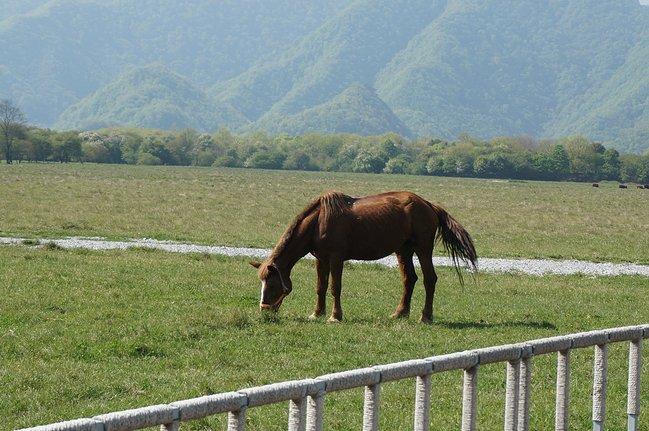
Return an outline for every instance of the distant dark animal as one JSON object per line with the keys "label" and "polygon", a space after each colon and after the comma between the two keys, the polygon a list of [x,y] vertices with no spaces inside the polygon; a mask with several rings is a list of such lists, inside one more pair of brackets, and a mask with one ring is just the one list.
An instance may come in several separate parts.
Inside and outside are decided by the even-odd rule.
{"label": "distant dark animal", "polygon": [[619,184],[619,188],[622,189],[627,189],[627,185],[625,184]]}
{"label": "distant dark animal", "polygon": [[642,189],[646,188],[642,185],[637,185],[637,187],[636,185],[637,189]]}
{"label": "distant dark animal", "polygon": [[645,184],[644,186],[644,190],[645,189],[649,190],[649,184]]}
{"label": "distant dark animal", "polygon": [[597,183],[592,183],[592,187],[599,187],[599,184]]}
{"label": "distant dark animal", "polygon": [[433,317],[433,300],[437,278],[432,259],[434,242],[439,238],[448,251],[460,278],[459,260],[467,262],[473,269],[477,269],[477,255],[470,235],[445,209],[410,192],[402,191],[356,198],[337,192],[325,193],[311,202],[295,219],[282,236],[268,259],[263,263],[251,262],[258,270],[258,275],[262,283],[260,308],[277,311],[285,297],[292,291],[291,270],[300,258],[310,253],[316,257],[317,283],[317,298],[314,311],[310,319],[318,318],[326,313],[326,294],[331,274],[331,291],[334,303],[329,322],[340,322],[343,316],[341,301],[343,262],[351,259],[364,260],[375,260],[396,253],[403,283],[403,292],[401,300],[392,316],[396,318],[407,317],[410,312],[412,294],[417,278],[413,261],[414,253],[418,257],[424,277],[425,301],[421,317],[422,322],[431,322]]}

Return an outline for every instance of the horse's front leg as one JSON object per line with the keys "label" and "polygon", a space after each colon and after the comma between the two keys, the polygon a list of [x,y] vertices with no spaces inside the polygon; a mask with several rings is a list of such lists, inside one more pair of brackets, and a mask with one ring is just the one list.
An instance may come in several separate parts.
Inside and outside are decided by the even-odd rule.
{"label": "horse's front leg", "polygon": [[331,291],[333,298],[333,307],[331,316],[328,320],[328,323],[337,323],[341,321],[343,316],[340,297],[341,296],[343,264],[343,260],[339,258],[332,258],[330,261],[331,285]]}
{"label": "horse's front leg", "polygon": [[308,317],[311,321],[325,314],[326,310],[326,295],[328,286],[329,278],[330,266],[328,258],[323,259],[317,258],[316,261],[317,283],[316,288],[317,298],[314,312]]}

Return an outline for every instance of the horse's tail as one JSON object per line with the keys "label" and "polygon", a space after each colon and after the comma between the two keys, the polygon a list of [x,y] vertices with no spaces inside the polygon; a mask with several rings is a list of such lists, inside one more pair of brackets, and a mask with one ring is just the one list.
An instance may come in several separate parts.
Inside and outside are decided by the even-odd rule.
{"label": "horse's tail", "polygon": [[438,228],[436,235],[436,241],[441,240],[452,261],[461,283],[463,283],[463,278],[460,269],[460,261],[462,261],[475,273],[477,270],[477,254],[471,237],[464,227],[445,210],[441,207],[430,203],[429,204],[437,216],[439,221]]}

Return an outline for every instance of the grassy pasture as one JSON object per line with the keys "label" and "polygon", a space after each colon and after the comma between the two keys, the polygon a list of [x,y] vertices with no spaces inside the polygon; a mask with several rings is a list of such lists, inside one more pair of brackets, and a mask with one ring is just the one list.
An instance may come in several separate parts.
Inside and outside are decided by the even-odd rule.
{"label": "grassy pasture", "polygon": [[[416,286],[412,318],[395,322],[388,318],[398,300],[400,289],[398,271],[374,266],[352,266],[346,269],[343,300],[346,321],[339,326],[307,321],[314,299],[314,263],[300,262],[294,272],[295,291],[285,302],[277,319],[264,319],[257,313],[258,285],[254,271],[243,260],[199,255],[182,255],[151,251],[94,252],[18,247],[0,247],[0,340],[0,409],[4,427],[15,428],[165,402],[288,379],[310,377],[329,372],[583,330],[649,322],[649,308],[644,306],[649,289],[648,280],[637,277],[594,278],[586,277],[531,277],[512,275],[481,275],[478,284],[470,282],[462,289],[450,269],[440,269],[434,326],[421,325],[415,321],[423,300],[423,288]],[[551,355],[534,359],[531,430],[553,428],[555,357]],[[480,368],[479,414],[480,430],[502,429],[505,372],[502,364]],[[458,429],[461,397],[461,372],[433,376],[432,429]],[[592,349],[573,351],[571,425],[575,429],[590,429]],[[387,430],[408,430],[412,425],[413,381],[383,385],[381,427]],[[608,429],[624,429],[627,345],[612,347],[609,368]],[[362,415],[362,390],[328,395],[325,416],[328,430],[359,429]],[[250,430],[285,430],[286,406],[250,409]],[[224,416],[187,424],[183,430],[224,429]],[[643,385],[642,404],[649,405],[649,385]],[[649,349],[645,349],[644,381],[648,379]],[[648,430],[646,408],[642,415],[643,430]]]}
{"label": "grassy pasture", "polygon": [[532,182],[412,176],[274,171],[177,167],[148,167],[119,165],[43,164],[16,164],[12,166],[0,165],[0,235],[48,236],[53,237],[73,235],[102,236],[114,238],[147,237],[226,245],[271,247],[296,213],[315,196],[326,190],[337,189],[353,195],[363,195],[389,190],[408,189],[443,205],[474,235],[480,256],[519,257],[574,258],[601,261],[626,261],[649,263],[649,191],[636,189],[620,190],[613,184],[604,184],[597,189],[583,183]]}

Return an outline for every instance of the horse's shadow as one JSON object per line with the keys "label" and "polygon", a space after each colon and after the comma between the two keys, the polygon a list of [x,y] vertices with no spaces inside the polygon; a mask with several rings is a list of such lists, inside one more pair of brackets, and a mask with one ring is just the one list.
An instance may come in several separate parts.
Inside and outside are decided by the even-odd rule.
{"label": "horse's shadow", "polygon": [[[546,321],[510,321],[489,323],[481,320],[476,322],[468,321],[456,321],[434,320],[431,327],[440,326],[449,329],[483,329],[506,328],[521,328],[538,329],[555,330],[558,328],[553,323]],[[377,325],[383,323],[386,327],[398,321],[391,319],[380,319],[364,317],[346,317],[341,324],[372,324]],[[298,323],[314,323],[326,321],[326,316],[315,321],[310,320],[305,317],[291,316],[288,319]],[[411,317],[409,320],[413,323],[419,322]]]}
{"label": "horse's shadow", "polygon": [[474,329],[512,328],[521,328],[540,329],[557,330],[557,326],[547,321],[518,321],[500,322],[492,323],[481,321],[476,322],[468,321],[438,321],[434,322],[434,325],[442,326],[449,329],[465,329],[469,328]]}

